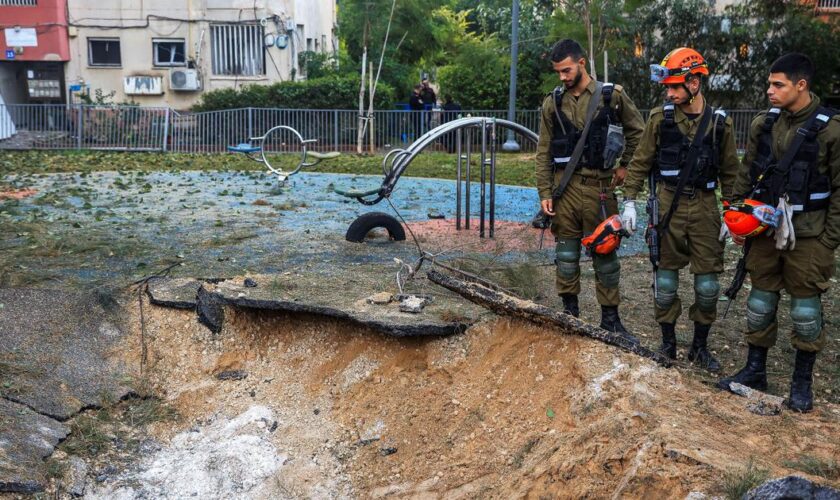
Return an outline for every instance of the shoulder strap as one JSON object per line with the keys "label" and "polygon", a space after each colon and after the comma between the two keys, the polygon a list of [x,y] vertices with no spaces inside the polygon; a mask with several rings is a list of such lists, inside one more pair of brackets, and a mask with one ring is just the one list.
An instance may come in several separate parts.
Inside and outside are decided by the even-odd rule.
{"label": "shoulder strap", "polygon": [[612,97],[616,86],[612,83],[603,83],[602,94],[603,105],[605,110],[607,111],[609,117],[612,122],[618,122],[618,120],[614,110],[611,105]]}
{"label": "shoulder strap", "polygon": [[831,117],[826,113],[831,113],[826,108],[819,107],[809,118],[803,127],[798,128],[796,134],[787,150],[777,166],[778,170],[783,173],[788,171],[789,167],[805,140],[814,140],[819,132],[826,126]]}
{"label": "shoulder strap", "polygon": [[558,186],[555,190],[552,197],[555,201],[561,197],[567,186],[573,174],[576,169],[582,154],[597,107],[598,103],[597,95],[601,93],[603,84],[600,82],[596,82],[596,88],[589,102],[587,109],[584,128],[576,144],[570,159],[564,169],[563,176]]}
{"label": "shoulder strap", "polygon": [[706,135],[706,130],[713,114],[710,107],[706,106],[700,123],[687,153],[685,163],[682,165],[675,191],[674,197],[668,211],[660,224],[660,232],[664,235],[667,231],[672,217],[678,207],[682,192],[695,167],[701,148],[700,146]]}
{"label": "shoulder strap", "polygon": [[[806,139],[814,140],[819,132],[826,126],[833,113],[825,108],[818,107],[802,127],[798,128],[795,135],[781,160],[775,166],[775,170],[781,174],[786,175],[797,153]],[[770,173],[774,168],[774,164],[768,160],[757,177],[752,190],[748,197],[752,197],[760,184],[769,172]],[[771,124],[770,128],[772,131],[772,125],[778,117],[780,112],[777,108],[772,108],[765,119],[764,127],[768,125],[770,112],[777,110],[776,115]]]}
{"label": "shoulder strap", "polygon": [[568,133],[565,129],[561,115],[561,109],[563,96],[565,92],[563,86],[557,86],[552,92],[555,108],[555,116],[565,136]]}

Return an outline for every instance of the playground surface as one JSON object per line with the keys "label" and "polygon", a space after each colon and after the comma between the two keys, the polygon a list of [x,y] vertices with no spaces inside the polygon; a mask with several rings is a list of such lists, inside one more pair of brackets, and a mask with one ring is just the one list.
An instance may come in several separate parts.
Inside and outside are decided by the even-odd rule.
{"label": "playground surface", "polygon": [[[107,172],[7,175],[0,180],[15,196],[0,201],[0,322],[16,332],[0,353],[0,420],[12,422],[16,461],[37,466],[9,468],[0,461],[0,484],[62,492],[81,491],[93,498],[172,496],[368,497],[411,496],[506,498],[533,495],[660,497],[704,492],[719,495],[745,476],[761,479],[795,473],[836,486],[839,417],[835,341],[825,350],[826,369],[816,375],[817,412],[808,416],[750,414],[743,399],[709,388],[714,376],[694,370],[666,369],[598,343],[494,315],[426,281],[423,274],[402,284],[408,292],[434,298],[423,314],[409,318],[395,301],[380,305],[366,300],[376,294],[398,295],[397,272],[418,259],[418,246],[437,260],[491,279],[527,298],[558,308],[553,289],[553,238],[529,226],[538,200],[534,189],[497,185],[496,238],[479,238],[479,185],[472,184],[470,230],[455,230],[454,182],[403,177],[389,202],[369,207],[334,193],[335,186],[369,190],[381,177],[301,173],[282,186],[261,172],[187,171]],[[622,312],[625,323],[652,349],[659,336],[650,316],[649,265],[640,233],[622,242]],[[344,233],[355,217],[375,210],[405,219],[408,239],[393,243],[380,231],[361,244],[345,241]],[[741,363],[743,312],[734,306],[728,318],[717,323],[713,347],[728,371]],[[224,320],[211,332],[191,308],[199,287],[223,299]],[[175,308],[154,306],[160,280],[149,281],[150,297],[130,285],[163,272],[183,285],[174,295]],[[789,349],[783,339],[773,356],[770,393],[784,394],[790,370]],[[591,285],[581,293],[582,319],[597,324],[599,312]],[[826,296],[827,318],[840,314],[834,291]],[[680,359],[690,330],[684,317],[679,325]],[[582,263],[584,284],[595,280],[590,264]],[[28,342],[41,346],[23,354],[17,347]],[[418,337],[417,326],[428,325],[433,334]],[[728,249],[727,262],[734,263],[736,250]]]}

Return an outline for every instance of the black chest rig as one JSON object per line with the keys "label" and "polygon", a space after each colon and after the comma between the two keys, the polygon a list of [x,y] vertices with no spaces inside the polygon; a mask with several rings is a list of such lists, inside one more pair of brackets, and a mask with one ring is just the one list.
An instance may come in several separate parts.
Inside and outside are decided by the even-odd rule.
{"label": "black chest rig", "polygon": [[[772,151],[772,130],[781,113],[779,108],[771,108],[766,114],[759,139],[756,158],[750,166],[750,176],[755,189],[753,198],[773,206],[777,204],[780,197],[787,195],[794,212],[805,212],[823,210],[828,207],[831,190],[831,183],[828,175],[819,173],[817,162],[820,148],[817,136],[837,111],[820,106],[809,118],[804,125],[797,130],[796,134],[802,137],[801,145],[786,166],[780,164],[780,160],[776,159]],[[792,144],[798,139],[794,136]]]}
{"label": "black chest rig", "polygon": [[[602,170],[611,170],[613,165],[604,165],[604,154],[609,124],[618,122],[615,112],[610,106],[615,84],[604,82],[601,93],[603,105],[595,114],[586,139],[580,161],[576,164],[576,169],[587,168]],[[562,111],[562,105],[563,93],[555,92],[554,97],[555,111],[553,119],[553,132],[549,151],[551,155],[555,169],[564,169],[570,160],[574,149],[583,131],[577,128]],[[598,97],[593,95],[593,99]]]}
{"label": "black chest rig", "polygon": [[[713,124],[709,134],[704,130],[698,130],[696,134],[705,134],[702,140],[695,165],[685,165],[691,141],[680,130],[675,120],[675,110],[673,102],[663,105],[664,120],[660,124],[659,144],[656,159],[659,179],[666,184],[676,186],[681,175],[691,175],[685,182],[685,187],[692,187],[699,190],[714,191],[717,185],[720,156],[720,145],[723,139],[725,127],[726,111],[719,109],[714,111]],[[702,121],[702,114],[697,120]]]}

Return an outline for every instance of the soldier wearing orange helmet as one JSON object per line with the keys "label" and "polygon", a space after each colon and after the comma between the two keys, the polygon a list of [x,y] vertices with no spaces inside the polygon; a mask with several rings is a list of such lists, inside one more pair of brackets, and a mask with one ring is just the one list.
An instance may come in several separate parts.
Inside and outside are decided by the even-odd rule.
{"label": "soldier wearing orange helmet", "polygon": [[764,391],[767,386],[766,360],[769,348],[775,344],[778,330],[777,311],[781,290],[785,289],[790,296],[791,343],[796,353],[788,406],[797,411],[806,412],[813,408],[812,373],[817,353],[827,344],[827,334],[822,315],[821,295],[827,291],[835,268],[834,251],[840,244],[840,113],[820,105],[820,99],[809,91],[815,70],[812,60],[801,54],[785,54],[775,61],[769,71],[767,96],[774,107],[755,118],[751,126],[747,149],[735,191],[771,209],[775,207],[782,215],[775,231],[751,235],[742,234],[749,228],[750,220],[732,218],[728,227],[736,243],[743,244],[745,235],[749,237],[749,252],[745,259],[752,286],[747,303],[747,333],[748,353],[745,367],[735,374],[720,381],[718,385],[726,390],[733,381]]}
{"label": "soldier wearing orange helmet", "polygon": [[703,79],[709,76],[708,65],[702,55],[694,49],[682,47],[671,51],[660,64],[651,65],[651,80],[665,86],[666,104],[652,110],[640,143],[629,166],[624,188],[623,227],[633,231],[636,227],[635,199],[649,175],[653,173],[659,205],[657,232],[660,240],[659,263],[655,275],[654,312],[662,333],[662,352],[673,359],[677,356],[675,324],[683,309],[678,294],[679,270],[689,265],[694,278],[695,301],[688,313],[694,324],[694,337],[687,355],[689,360],[711,371],[718,371],[721,367],[709,350],[707,342],[711,327],[717,315],[717,304],[720,293],[718,275],[723,269],[723,243],[718,240],[721,226],[716,189],[720,187],[723,199],[728,201],[732,195],[739,165],[731,119],[723,109],[713,110],[702,95]]}

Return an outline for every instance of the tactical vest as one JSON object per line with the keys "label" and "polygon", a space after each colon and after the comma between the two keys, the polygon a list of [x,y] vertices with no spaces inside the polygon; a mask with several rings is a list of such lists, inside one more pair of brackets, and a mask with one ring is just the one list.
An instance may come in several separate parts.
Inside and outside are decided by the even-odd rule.
{"label": "tactical vest", "polygon": [[[611,83],[603,83],[602,94],[603,105],[595,114],[586,139],[580,160],[575,169],[588,168],[602,170],[611,170],[614,165],[604,165],[604,154],[609,124],[619,122],[614,111],[610,105],[615,85]],[[554,101],[556,111],[553,118],[553,133],[549,151],[553,160],[555,169],[564,169],[570,160],[574,149],[583,131],[577,128],[562,111],[562,105],[563,93],[558,96],[555,92]]]}
{"label": "tactical vest", "polygon": [[[675,120],[675,108],[673,103],[668,103],[663,106],[664,118],[660,125],[658,150],[656,159],[659,179],[666,184],[676,186],[683,171],[690,172],[691,178],[686,180],[685,186],[707,191],[714,191],[717,185],[720,156],[720,144],[723,138],[727,113],[721,109],[715,110],[712,120],[712,127],[708,132],[699,130],[695,133],[706,133],[701,144],[696,166],[685,165],[691,141],[686,135],[681,132]],[[696,119],[702,121],[702,115]]]}
{"label": "tactical vest", "polygon": [[[787,195],[794,212],[805,212],[823,210],[828,207],[831,190],[830,176],[819,172],[817,163],[820,147],[817,136],[837,111],[820,106],[809,118],[804,125],[797,130],[797,134],[804,134],[805,139],[787,169],[780,169],[772,151],[772,130],[781,113],[780,108],[771,108],[766,114],[759,138],[756,157],[750,166],[751,183],[756,187],[753,198],[773,206],[777,204],[781,196]],[[756,185],[758,178],[762,172],[766,172],[761,182]]]}

